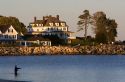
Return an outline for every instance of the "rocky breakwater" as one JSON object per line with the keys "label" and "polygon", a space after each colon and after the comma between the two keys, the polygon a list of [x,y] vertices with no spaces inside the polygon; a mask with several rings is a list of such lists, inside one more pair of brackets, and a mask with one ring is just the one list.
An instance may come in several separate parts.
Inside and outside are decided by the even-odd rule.
{"label": "rocky breakwater", "polygon": [[39,47],[0,47],[0,56],[28,56],[33,55],[37,56],[42,55],[65,55],[63,54],[67,55],[78,54],[79,53],[77,49],[77,48],[70,47],[64,46],[66,47],[62,46],[43,46]]}
{"label": "rocky breakwater", "polygon": [[110,44],[106,45],[108,44],[103,44],[103,45],[89,46],[82,46],[78,49],[79,53],[84,54],[98,55],[125,55],[125,45],[112,45]]}
{"label": "rocky breakwater", "polygon": [[108,45],[102,44],[104,45],[88,46],[79,46],[75,47],[67,46],[49,46],[33,47],[0,47],[0,56],[28,56],[33,55],[37,56],[42,55],[78,55],[76,54],[83,55],[124,55],[125,53],[125,45]]}

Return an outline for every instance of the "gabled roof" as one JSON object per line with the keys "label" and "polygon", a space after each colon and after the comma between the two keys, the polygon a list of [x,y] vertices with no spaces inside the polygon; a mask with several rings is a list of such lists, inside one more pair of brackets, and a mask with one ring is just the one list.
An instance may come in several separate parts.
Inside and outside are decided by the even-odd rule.
{"label": "gabled roof", "polygon": [[0,30],[3,34],[4,33],[9,29],[11,25],[0,25]]}
{"label": "gabled roof", "polygon": [[53,24],[58,23],[62,22],[61,21],[54,17],[48,17],[47,21],[46,19],[46,24],[44,25],[49,26],[49,23],[55,23]]}
{"label": "gabled roof", "polygon": [[31,24],[41,24],[45,21],[41,20],[36,20],[35,22],[31,22]]}

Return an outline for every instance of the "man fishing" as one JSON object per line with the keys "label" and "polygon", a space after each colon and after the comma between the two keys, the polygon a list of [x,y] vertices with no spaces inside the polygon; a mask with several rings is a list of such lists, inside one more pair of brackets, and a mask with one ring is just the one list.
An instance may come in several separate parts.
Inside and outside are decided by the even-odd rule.
{"label": "man fishing", "polygon": [[15,65],[14,72],[15,76],[17,76],[18,72],[19,69],[22,69],[17,67],[17,65]]}

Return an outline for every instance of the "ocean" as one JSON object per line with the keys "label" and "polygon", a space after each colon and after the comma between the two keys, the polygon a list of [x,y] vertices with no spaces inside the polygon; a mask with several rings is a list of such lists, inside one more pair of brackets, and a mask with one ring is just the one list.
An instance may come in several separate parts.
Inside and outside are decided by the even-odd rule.
{"label": "ocean", "polygon": [[[1,56],[0,59],[0,79],[14,81],[20,81],[39,82],[125,82],[125,56],[118,55],[108,56],[104,55],[100,56],[92,55],[78,55],[72,56],[74,55],[66,56],[59,55],[57,56]],[[15,76],[14,71],[14,66],[16,65],[21,68],[18,72],[18,74],[19,75]]]}

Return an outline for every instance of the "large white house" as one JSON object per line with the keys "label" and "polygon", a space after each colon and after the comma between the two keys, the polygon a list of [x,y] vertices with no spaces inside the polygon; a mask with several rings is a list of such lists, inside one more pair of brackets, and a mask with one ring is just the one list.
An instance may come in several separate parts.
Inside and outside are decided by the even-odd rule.
{"label": "large white house", "polygon": [[54,17],[50,15],[51,16],[44,16],[42,20],[37,20],[36,16],[35,18],[34,16],[34,22],[31,22],[27,28],[28,33],[34,35],[39,35],[37,34],[42,35],[44,36],[45,35],[57,35],[59,38],[64,39],[68,39],[68,37],[69,37],[71,33],[74,33],[69,31],[68,30],[68,26],[65,21],[61,21],[59,18],[59,15],[58,15],[55,17]]}
{"label": "large white house", "polygon": [[17,40],[18,36],[18,32],[16,31],[12,25],[0,25],[0,40]]}

